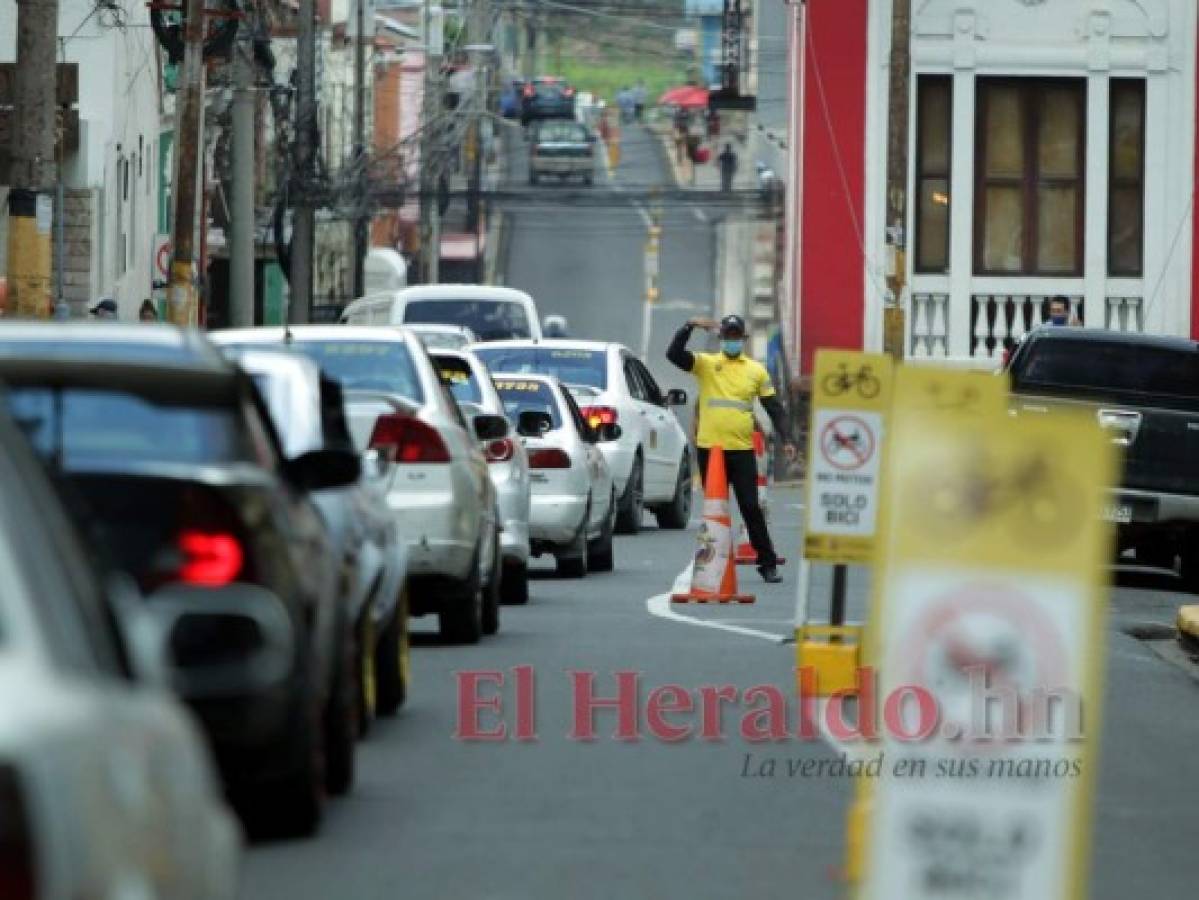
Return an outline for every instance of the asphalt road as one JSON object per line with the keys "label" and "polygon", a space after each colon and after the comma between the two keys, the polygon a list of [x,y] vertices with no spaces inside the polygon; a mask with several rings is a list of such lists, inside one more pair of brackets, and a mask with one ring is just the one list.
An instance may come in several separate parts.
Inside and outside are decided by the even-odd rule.
{"label": "asphalt road", "polygon": [[[808,900],[846,896],[840,875],[851,786],[844,778],[745,777],[745,754],[781,760],[834,759],[837,751],[820,741],[750,746],[737,732],[738,714],[727,718],[725,740],[663,743],[644,733],[639,741],[614,740],[615,713],[597,714],[597,741],[572,741],[572,672],[595,672],[597,694],[613,696],[616,672],[637,672],[642,698],[659,685],[774,685],[790,690],[795,648],[780,641],[791,633],[795,593],[794,558],[800,545],[801,492],[787,488],[772,495],[775,541],[789,558],[784,585],[764,586],[751,570],[742,579],[758,598],[752,607],[685,607],[663,617],[660,600],[693,552],[693,532],[647,532],[616,541],[616,572],[574,581],[558,580],[542,565],[527,608],[504,608],[501,634],[473,648],[440,646],[433,637],[433,620],[417,620],[413,697],[397,719],[378,724],[360,749],[359,781],[350,797],[332,803],[322,833],[314,840],[256,846],[248,857],[245,900],[473,898],[781,898]],[[1092,897],[1119,900],[1134,896],[1189,898],[1199,883],[1199,792],[1199,685],[1194,666],[1170,654],[1171,641],[1145,642],[1171,620],[1181,599],[1169,578],[1121,582],[1109,611],[1106,712],[1103,722]],[[507,282],[533,292],[544,312],[566,314],[576,335],[641,344],[643,218],[635,207],[580,211],[551,202],[512,210]],[[659,356],[676,322],[711,305],[711,223],[685,210],[666,210],[663,225],[663,296],[697,303],[695,310],[665,310],[655,314],[650,364],[668,385],[689,386]],[[456,739],[458,676],[473,669],[506,672],[505,720],[515,727],[513,668],[533,667],[536,741],[470,742]],[[644,132],[629,139],[614,185],[643,185],[664,176],[659,152]],[[850,616],[863,615],[870,576],[861,570],[850,573]],[[814,572],[813,598],[828,596],[828,572]],[[523,173],[523,159],[512,153],[512,173]],[[484,728],[498,720],[484,712]]]}

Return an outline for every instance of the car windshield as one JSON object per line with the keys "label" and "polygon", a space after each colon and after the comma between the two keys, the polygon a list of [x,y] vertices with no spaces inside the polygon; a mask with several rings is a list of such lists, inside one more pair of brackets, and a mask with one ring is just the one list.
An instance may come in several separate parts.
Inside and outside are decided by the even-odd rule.
{"label": "car windshield", "polygon": [[586,143],[588,139],[588,132],[584,126],[570,121],[552,121],[541,124],[537,131],[538,142],[543,143],[559,142],[564,143]]}
{"label": "car windshield", "polygon": [[482,396],[478,382],[468,363],[464,360],[454,357],[437,357],[434,362],[442,382],[459,403],[467,403],[482,404]]}
{"label": "car windshield", "polygon": [[561,428],[562,421],[557,401],[550,387],[545,382],[501,376],[495,380],[495,386],[504,405],[506,416],[514,423],[518,422],[521,412],[532,411],[547,413],[552,421],[552,429]]}
{"label": "car windshield", "polygon": [[470,329],[481,341],[532,338],[531,327],[523,305],[517,302],[500,300],[426,299],[408,301],[404,313],[404,324],[440,324],[464,326]]}
{"label": "car windshield", "polygon": [[1017,385],[1057,386],[1108,394],[1144,395],[1166,405],[1199,410],[1199,351],[1151,344],[1040,340],[1030,346],[1028,363],[1013,373]]}
{"label": "car windshield", "polygon": [[302,340],[293,344],[294,348],[316,362],[328,376],[339,381],[345,390],[379,391],[400,396],[417,403],[424,403],[424,395],[416,369],[407,346],[400,341],[366,341],[346,339],[342,340]]}
{"label": "car windshield", "polygon": [[76,388],[16,387],[6,393],[7,409],[39,455],[68,471],[92,471],[124,468],[132,464],[213,464],[254,461],[256,457],[249,436],[234,407],[168,406],[153,404],[135,395],[116,391]]}
{"label": "car windshield", "polygon": [[475,352],[488,366],[492,371],[538,374],[554,376],[566,384],[592,387],[602,391],[607,389],[607,352],[596,350],[529,346],[525,347],[478,348]]}

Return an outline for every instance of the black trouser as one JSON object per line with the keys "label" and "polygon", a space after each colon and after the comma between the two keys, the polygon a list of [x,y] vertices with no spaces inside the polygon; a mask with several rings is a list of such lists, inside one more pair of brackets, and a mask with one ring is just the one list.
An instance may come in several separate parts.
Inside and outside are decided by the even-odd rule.
{"label": "black trouser", "polygon": [[[759,503],[757,481],[757,465],[753,450],[725,450],[724,454],[727,477],[735,497],[751,543],[757,554],[758,566],[776,565],[777,558],[768,530],[763,511]],[[698,448],[697,452],[702,480],[706,483],[709,454],[708,448]]]}

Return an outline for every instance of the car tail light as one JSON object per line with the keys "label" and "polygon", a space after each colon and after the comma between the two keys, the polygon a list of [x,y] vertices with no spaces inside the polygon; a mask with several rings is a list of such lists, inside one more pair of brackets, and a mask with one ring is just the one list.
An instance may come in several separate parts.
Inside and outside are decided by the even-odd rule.
{"label": "car tail light", "polygon": [[33,900],[38,896],[37,857],[30,819],[20,781],[16,771],[9,767],[0,767],[0,896],[7,900]]}
{"label": "car tail light", "polygon": [[530,451],[529,456],[529,467],[537,469],[557,469],[570,468],[571,464],[570,458],[566,452],[558,448],[541,448]]}
{"label": "car tail light", "polygon": [[434,428],[414,417],[396,413],[380,415],[371,434],[369,446],[384,452],[392,462],[403,464],[436,463],[450,463],[450,456],[444,441]]}
{"label": "car tail light", "polygon": [[606,406],[588,406],[581,409],[581,413],[593,429],[603,425],[610,425],[617,424],[619,415],[617,409]]}
{"label": "car tail light", "polygon": [[210,587],[224,586],[236,580],[243,570],[245,555],[241,543],[235,535],[225,532],[209,532],[198,530],[184,530],[178,535],[177,544],[182,560],[178,573],[178,580],[187,584]]}
{"label": "car tail light", "polygon": [[1001,369],[1006,370],[1011,362],[1012,352],[1011,348],[1003,348],[1001,360]]}
{"label": "car tail light", "polygon": [[501,438],[487,442],[484,447],[484,453],[485,457],[489,463],[493,463],[504,462],[512,459],[514,452],[514,446],[513,441],[509,438]]}

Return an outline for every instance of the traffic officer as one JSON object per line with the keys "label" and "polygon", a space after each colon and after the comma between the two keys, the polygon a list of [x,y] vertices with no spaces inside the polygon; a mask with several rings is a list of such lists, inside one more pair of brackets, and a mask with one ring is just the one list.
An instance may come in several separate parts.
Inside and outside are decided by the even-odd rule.
{"label": "traffic officer", "polygon": [[[766,583],[777,583],[783,581],[777,570],[777,558],[758,497],[757,468],[753,445],[755,399],[760,400],[772,423],[776,434],[785,438],[788,433],[784,409],[777,397],[765,366],[744,355],[745,325],[741,317],[729,314],[718,324],[710,319],[691,319],[676,333],[666,353],[667,358],[677,367],[695,376],[699,386],[697,446],[701,478],[706,478],[710,447],[720,446],[724,452],[727,473],[752,545],[757,553],[757,567]],[[720,353],[693,353],[685,348],[694,328],[718,332],[720,339]]]}

